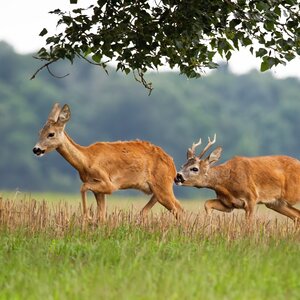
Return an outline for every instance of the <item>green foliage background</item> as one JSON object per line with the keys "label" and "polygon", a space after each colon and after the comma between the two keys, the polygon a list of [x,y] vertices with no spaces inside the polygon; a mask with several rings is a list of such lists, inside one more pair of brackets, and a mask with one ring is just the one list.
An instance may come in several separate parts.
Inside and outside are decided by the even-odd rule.
{"label": "green foliage background", "polygon": [[[100,68],[76,61],[71,67],[67,64],[59,64],[51,70],[57,75],[72,74],[64,79],[55,79],[46,72],[42,72],[35,80],[28,80],[39,65],[30,55],[17,55],[8,44],[0,43],[0,189],[75,191],[79,189],[77,172],[55,152],[38,159],[32,153],[32,149],[38,137],[38,132],[43,125],[54,102],[67,103],[71,106],[72,116],[66,130],[76,142],[86,145],[96,141],[105,141],[139,139],[150,141],[164,148],[175,160],[178,169],[185,160],[187,147],[194,141],[217,133],[217,144],[223,145],[223,161],[235,155],[287,154],[299,158],[300,150],[299,130],[300,126],[300,81],[293,78],[282,80],[275,79],[269,74],[261,74],[255,71],[240,77],[229,72],[225,65],[210,75],[196,80],[189,80],[175,73],[149,74],[147,79],[153,82],[154,89],[150,97],[145,89],[130,78],[111,70],[108,77]],[[180,188],[175,191],[189,197],[192,190]]]}

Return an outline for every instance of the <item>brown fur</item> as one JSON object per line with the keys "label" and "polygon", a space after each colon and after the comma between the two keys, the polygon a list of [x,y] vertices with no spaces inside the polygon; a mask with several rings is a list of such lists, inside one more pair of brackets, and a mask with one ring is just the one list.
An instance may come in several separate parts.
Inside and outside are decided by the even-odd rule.
{"label": "brown fur", "polygon": [[[70,109],[66,104],[61,109],[58,104],[55,104],[48,118],[47,122],[41,131],[39,141],[34,148],[34,152],[38,155],[46,153],[55,149],[77,170],[83,183],[81,189],[83,209],[85,217],[89,217],[86,202],[86,192],[89,190],[93,192],[97,202],[99,220],[105,220],[105,195],[121,189],[135,189],[140,190],[147,194],[154,195],[141,211],[144,216],[153,206],[157,201],[163,205],[169,210],[176,215],[182,210],[181,206],[173,194],[173,180],[176,174],[176,169],[172,158],[159,147],[148,142],[142,141],[98,142],[86,147],[76,144],[64,131],[65,124],[70,119]],[[55,135],[50,137],[49,133]]]}
{"label": "brown fur", "polygon": [[[219,147],[212,152],[210,156],[203,160],[195,156],[190,157],[180,172],[177,173],[177,184],[202,188],[209,188],[216,192],[216,199],[210,199],[205,202],[205,209],[208,214],[214,209],[226,212],[231,212],[234,208],[245,209],[247,219],[251,220],[253,213],[255,204],[259,203],[264,204],[269,208],[287,216],[294,220],[300,219],[300,211],[292,206],[300,201],[300,161],[294,158],[286,156],[265,156],[249,158],[250,157],[235,157],[231,159],[223,164],[216,166],[211,165],[220,158],[222,148]],[[198,172],[192,171],[191,168],[199,168]]]}

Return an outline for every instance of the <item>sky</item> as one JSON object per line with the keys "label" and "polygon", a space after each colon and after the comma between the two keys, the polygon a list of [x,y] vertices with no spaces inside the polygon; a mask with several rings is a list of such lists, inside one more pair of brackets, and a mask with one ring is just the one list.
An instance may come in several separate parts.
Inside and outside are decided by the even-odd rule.
{"label": "sky", "polygon": [[[54,33],[56,28],[57,16],[49,14],[49,11],[59,8],[65,10],[74,9],[76,5],[69,4],[70,0],[23,0],[19,1],[15,0],[5,1],[2,0],[0,6],[0,39],[9,43],[18,53],[23,54],[34,53],[45,45],[45,39],[38,35],[44,27],[49,31]],[[244,49],[233,54],[229,62],[229,67],[234,73],[241,74],[245,73],[254,68],[259,69],[260,64],[258,59],[251,55],[249,51]],[[281,78],[292,76],[300,78],[300,58],[298,57],[285,66],[278,66],[271,71],[276,77]],[[79,0],[79,6],[85,7],[96,1],[90,0]]]}

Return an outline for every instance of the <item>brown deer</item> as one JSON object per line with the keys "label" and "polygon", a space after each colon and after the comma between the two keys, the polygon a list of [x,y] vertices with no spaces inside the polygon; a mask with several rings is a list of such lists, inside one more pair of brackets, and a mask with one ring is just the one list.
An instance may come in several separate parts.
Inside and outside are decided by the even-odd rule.
{"label": "brown deer", "polygon": [[81,187],[83,214],[85,219],[90,219],[86,203],[87,199],[86,192],[89,190],[93,192],[97,202],[97,214],[99,220],[104,220],[106,215],[105,208],[105,195],[121,189],[136,189],[152,196],[150,200],[141,211],[141,215],[145,216],[155,203],[159,202],[176,216],[182,211],[182,207],[175,197],[173,191],[173,180],[176,174],[176,169],[172,158],[159,147],[144,141],[138,141],[98,142],[86,147],[76,144],[67,134],[64,129],[66,124],[69,120],[71,115],[69,106],[65,104],[62,109],[57,102],[54,105],[46,123],[39,134],[39,140],[33,149],[34,154],[40,157],[46,153],[55,150],[65,158],[79,173],[80,178],[83,183]]}
{"label": "brown deer", "polygon": [[208,144],[200,154],[196,157],[195,150],[201,143],[201,138],[198,143],[193,143],[192,147],[187,150],[187,161],[176,175],[175,182],[177,185],[190,186],[200,188],[208,188],[216,191],[216,199],[210,199],[205,202],[205,209],[208,214],[214,209],[224,212],[231,212],[234,208],[245,209],[247,221],[251,221],[253,214],[255,204],[264,204],[269,208],[282,214],[296,221],[300,218],[300,211],[292,206],[300,201],[300,161],[294,158],[287,156],[236,157],[233,158],[222,164],[215,166],[212,165],[217,162],[221,156],[222,148],[218,146],[207,158],[201,159],[208,150],[216,141],[216,134],[213,140],[208,139]]}

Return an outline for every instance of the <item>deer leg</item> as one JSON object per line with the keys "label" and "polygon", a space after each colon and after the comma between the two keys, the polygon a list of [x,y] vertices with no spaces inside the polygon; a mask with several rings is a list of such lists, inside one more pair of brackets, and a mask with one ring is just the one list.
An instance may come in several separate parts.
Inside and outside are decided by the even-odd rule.
{"label": "deer leg", "polygon": [[246,204],[245,205],[244,207],[246,215],[246,221],[250,224],[251,224],[253,220],[253,216],[255,204],[255,201],[248,201],[244,203]]}
{"label": "deer leg", "polygon": [[267,207],[273,210],[290,218],[294,221],[296,222],[297,221],[300,219],[300,211],[297,209],[293,207],[288,205],[284,202],[279,200],[280,201],[276,201],[269,203],[265,204],[266,206]]}
{"label": "deer leg", "polygon": [[106,211],[105,198],[105,194],[101,193],[94,193],[95,199],[96,197],[97,205],[97,218],[99,222],[104,222],[106,218]]}
{"label": "deer leg", "polygon": [[[91,219],[88,212],[87,207],[87,199],[86,192],[89,190],[93,192],[95,196],[95,194],[110,194],[114,191],[114,187],[110,182],[100,181],[95,181],[91,182],[86,182],[82,184],[81,188],[81,192],[83,209],[84,217],[88,219]],[[100,200],[98,205],[98,201],[96,196],[98,211],[102,210],[105,205],[105,198],[104,200]],[[100,197],[99,199],[102,197],[98,196]]]}
{"label": "deer leg", "polygon": [[178,219],[180,215],[183,211],[183,209],[179,202],[175,197],[173,191],[173,181],[171,181],[169,186],[159,187],[161,186],[155,186],[155,188],[152,188],[153,193],[159,203],[163,205],[165,207]]}
{"label": "deer leg", "polygon": [[300,219],[300,210],[295,208],[296,207],[290,206],[292,205],[287,204],[289,208],[290,209],[297,215],[296,220],[297,221],[299,221]]}
{"label": "deer leg", "polygon": [[87,196],[86,191],[88,190],[84,189],[84,185],[82,185],[81,189],[82,205],[83,211],[83,215],[84,219],[92,220],[91,219],[91,218],[88,211],[87,206]]}
{"label": "deer leg", "polygon": [[177,210],[180,214],[184,212],[184,210],[180,203],[175,197],[174,195],[174,203],[176,207]]}
{"label": "deer leg", "polygon": [[295,208],[296,207],[292,207],[291,205],[288,205],[289,208],[296,214],[297,214],[297,217],[294,219],[294,223],[297,224],[295,225],[300,224],[300,210]]}
{"label": "deer leg", "polygon": [[167,198],[163,197],[160,194],[158,197],[158,202],[160,203],[166,208],[173,214],[174,214],[177,219],[177,209],[174,203]]}
{"label": "deer leg", "polygon": [[213,209],[215,209],[219,211],[226,212],[230,212],[234,209],[224,205],[221,201],[222,200],[216,199],[210,199],[206,201],[204,205],[207,215],[210,215]]}
{"label": "deer leg", "polygon": [[157,198],[153,195],[149,201],[143,208],[140,213],[141,217],[145,217],[148,213],[151,208],[156,204],[157,200]]}
{"label": "deer leg", "polygon": [[114,191],[116,190],[116,189],[112,183],[108,181],[93,181],[91,182],[87,182],[83,183],[82,188],[82,189],[86,191],[89,190],[93,192],[94,193],[110,194]]}

